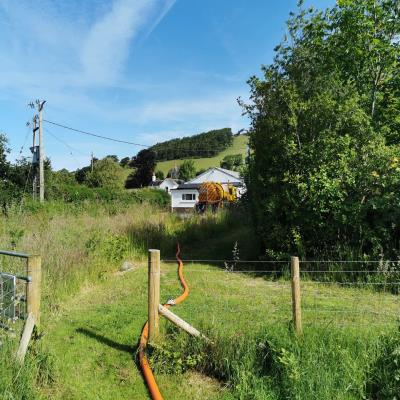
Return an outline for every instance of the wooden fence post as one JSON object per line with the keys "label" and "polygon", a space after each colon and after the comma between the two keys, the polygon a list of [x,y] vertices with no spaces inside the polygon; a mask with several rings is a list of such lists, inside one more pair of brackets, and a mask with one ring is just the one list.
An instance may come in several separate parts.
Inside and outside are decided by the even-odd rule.
{"label": "wooden fence post", "polygon": [[31,279],[27,286],[27,315],[32,314],[36,325],[40,325],[40,313],[41,291],[41,257],[36,255],[28,256],[27,263],[27,274]]}
{"label": "wooden fence post", "polygon": [[16,354],[16,356],[17,360],[21,363],[23,363],[33,331],[35,323],[35,321],[32,313],[29,313],[25,323],[23,333],[20,342],[18,350]]}
{"label": "wooden fence post", "polygon": [[301,303],[300,278],[299,257],[291,257],[291,273],[292,281],[291,279],[292,289],[292,303],[293,319],[296,335],[302,335],[302,326]]}
{"label": "wooden fence post", "polygon": [[160,250],[150,249],[148,252],[148,314],[149,334],[148,339],[150,343],[154,343],[157,339],[159,335],[159,313],[158,309],[160,301]]}

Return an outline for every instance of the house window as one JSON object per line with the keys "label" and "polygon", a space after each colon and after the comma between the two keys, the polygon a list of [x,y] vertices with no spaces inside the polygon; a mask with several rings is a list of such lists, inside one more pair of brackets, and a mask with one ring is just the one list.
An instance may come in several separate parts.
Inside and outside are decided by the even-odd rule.
{"label": "house window", "polygon": [[187,201],[192,201],[196,199],[196,198],[195,194],[182,194],[182,200]]}

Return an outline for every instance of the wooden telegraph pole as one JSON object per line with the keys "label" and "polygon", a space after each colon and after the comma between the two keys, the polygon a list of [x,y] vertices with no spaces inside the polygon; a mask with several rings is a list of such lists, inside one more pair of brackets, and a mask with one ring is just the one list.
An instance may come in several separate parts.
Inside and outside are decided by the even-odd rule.
{"label": "wooden telegraph pole", "polygon": [[46,101],[41,101],[37,100],[36,103],[38,107],[39,115],[39,198],[41,203],[45,202],[44,201],[45,185],[44,170],[44,153],[43,130],[43,108]]}

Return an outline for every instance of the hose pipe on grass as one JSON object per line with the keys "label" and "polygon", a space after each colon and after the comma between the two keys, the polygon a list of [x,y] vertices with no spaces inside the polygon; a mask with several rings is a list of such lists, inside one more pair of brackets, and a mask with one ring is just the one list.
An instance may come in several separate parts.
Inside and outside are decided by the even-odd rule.
{"label": "hose pipe on grass", "polygon": [[[163,400],[162,396],[146,356],[145,351],[147,345],[148,339],[148,322],[146,322],[142,330],[138,351],[139,357],[140,366],[147,386],[151,396],[152,400]],[[165,304],[164,303],[164,307],[169,308],[173,305],[179,304],[187,298],[189,294],[189,289],[183,275],[183,263],[180,257],[180,246],[178,242],[177,247],[176,258],[178,265],[178,276],[181,284],[184,290],[183,290],[182,294],[175,299]]]}

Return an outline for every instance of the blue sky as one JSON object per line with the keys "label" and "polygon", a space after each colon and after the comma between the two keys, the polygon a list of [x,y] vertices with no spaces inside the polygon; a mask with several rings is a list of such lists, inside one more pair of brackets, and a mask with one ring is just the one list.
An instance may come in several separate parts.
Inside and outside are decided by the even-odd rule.
{"label": "blue sky", "polygon": [[[230,127],[235,131],[248,126],[248,122],[242,115],[235,98],[248,96],[247,78],[260,72],[260,66],[271,62],[274,48],[284,35],[289,12],[296,9],[296,0],[68,0],[0,0],[0,49],[3,56],[0,65],[0,131],[7,134],[13,151],[10,158],[18,158],[20,148],[28,136],[22,155],[28,156],[31,138],[25,123],[32,118],[32,110],[27,107],[27,103],[37,98],[46,99],[45,118],[80,129],[121,139],[150,145],[170,138],[189,135],[216,128]],[[96,139],[48,125],[45,128],[45,151],[56,169],[65,168],[72,170],[87,165],[92,150],[97,158],[116,153],[120,157],[134,155],[140,148]],[[306,4],[323,8],[333,4],[335,0],[307,0]]]}

